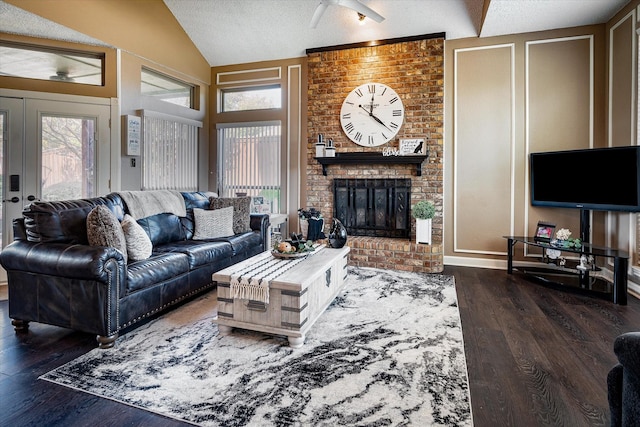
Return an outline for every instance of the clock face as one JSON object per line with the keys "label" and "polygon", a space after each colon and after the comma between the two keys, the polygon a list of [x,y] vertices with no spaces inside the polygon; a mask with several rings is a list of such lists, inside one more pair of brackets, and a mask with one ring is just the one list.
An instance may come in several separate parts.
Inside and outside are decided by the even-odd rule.
{"label": "clock face", "polygon": [[368,147],[381,145],[393,139],[397,134],[404,121],[404,107],[402,101],[396,92],[388,86],[378,83],[369,83],[359,86],[349,93],[343,102],[340,114],[341,127],[349,139],[359,145]]}

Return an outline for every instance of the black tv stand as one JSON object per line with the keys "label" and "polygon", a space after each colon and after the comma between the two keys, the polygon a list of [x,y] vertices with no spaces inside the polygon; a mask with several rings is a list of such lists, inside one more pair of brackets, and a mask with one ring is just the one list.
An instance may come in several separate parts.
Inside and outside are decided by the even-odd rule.
{"label": "black tv stand", "polygon": [[[595,246],[585,241],[580,248],[573,248],[563,247],[544,242],[537,241],[533,238],[520,236],[503,236],[507,241],[508,264],[507,269],[508,274],[513,274],[513,269],[517,270],[546,285],[557,289],[573,291],[610,300],[616,304],[627,305],[627,274],[629,254],[624,251],[603,247]],[[613,258],[614,262],[613,283],[601,277],[594,277],[595,268],[583,270],[570,263],[560,266],[549,262],[546,252],[551,249],[582,255],[606,258]],[[514,265],[513,256],[513,247],[519,242],[531,246],[542,248],[542,258],[539,266],[521,263],[517,266]]]}

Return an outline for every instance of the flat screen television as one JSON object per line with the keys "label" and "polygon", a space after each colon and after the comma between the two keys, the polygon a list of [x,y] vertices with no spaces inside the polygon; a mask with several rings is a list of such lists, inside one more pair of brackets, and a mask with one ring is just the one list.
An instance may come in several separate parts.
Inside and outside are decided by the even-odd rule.
{"label": "flat screen television", "polygon": [[640,212],[640,146],[619,147],[531,153],[530,164],[531,204],[537,206],[572,208],[593,210]]}

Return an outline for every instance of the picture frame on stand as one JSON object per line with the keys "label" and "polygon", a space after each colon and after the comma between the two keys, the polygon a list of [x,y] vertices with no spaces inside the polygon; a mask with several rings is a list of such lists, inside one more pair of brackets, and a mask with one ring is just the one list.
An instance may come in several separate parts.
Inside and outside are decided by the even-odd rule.
{"label": "picture frame on stand", "polygon": [[549,243],[553,237],[556,226],[555,224],[550,223],[543,221],[539,221],[537,225],[535,238],[533,239],[537,242],[544,242]]}

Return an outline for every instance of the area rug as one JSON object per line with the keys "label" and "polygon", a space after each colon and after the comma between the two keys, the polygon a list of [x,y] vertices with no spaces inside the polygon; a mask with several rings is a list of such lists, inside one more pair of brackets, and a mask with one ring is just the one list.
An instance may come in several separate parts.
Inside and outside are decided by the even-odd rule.
{"label": "area rug", "polygon": [[290,349],[285,338],[235,329],[230,335],[219,335],[216,323],[216,296],[212,292],[128,333],[117,340],[115,348],[107,350],[96,349],[44,375],[41,379],[130,405],[195,425],[216,426],[472,426],[472,420],[462,333],[453,277],[439,274],[423,274],[350,267],[346,287],[311,329],[302,349]]}

